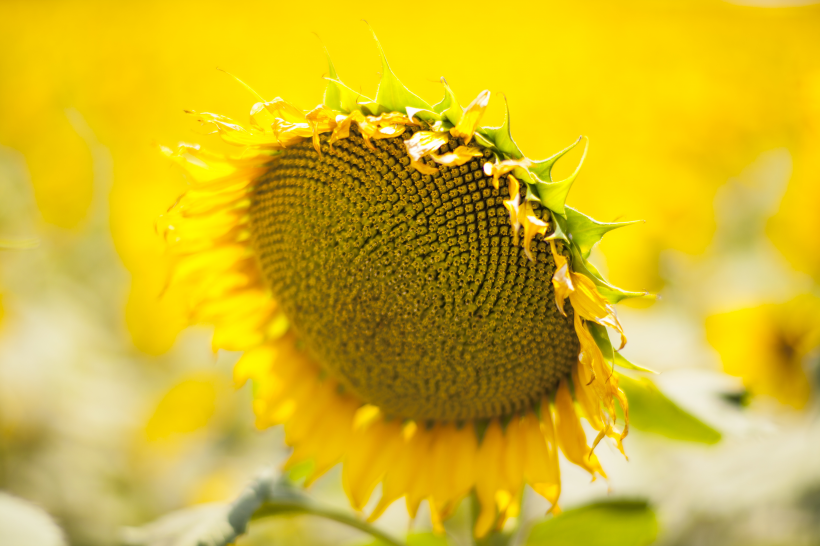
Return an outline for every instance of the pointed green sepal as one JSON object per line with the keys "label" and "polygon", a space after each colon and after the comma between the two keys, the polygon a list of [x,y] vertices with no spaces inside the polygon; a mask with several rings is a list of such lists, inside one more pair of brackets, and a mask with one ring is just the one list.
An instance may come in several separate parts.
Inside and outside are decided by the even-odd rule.
{"label": "pointed green sepal", "polygon": [[534,161],[530,170],[543,181],[548,182],[552,182],[551,171],[555,163],[579,144],[583,138],[581,135],[577,140],[570,145],[546,159],[538,161]]}
{"label": "pointed green sepal", "polygon": [[578,247],[581,255],[587,259],[592,249],[603,237],[608,232],[618,228],[643,222],[640,220],[624,222],[605,223],[599,222],[570,207],[565,207],[567,226],[573,241]]}
{"label": "pointed green sepal", "polygon": [[348,114],[356,110],[364,111],[363,108],[369,104],[373,104],[372,100],[358,92],[348,87],[337,79],[326,77],[325,79],[328,83],[325,93],[324,106],[332,110]]}
{"label": "pointed green sepal", "polygon": [[[583,274],[592,280],[595,284],[600,294],[612,304],[616,304],[624,299],[642,297],[655,297],[646,292],[639,292],[627,291],[614,286],[604,280],[602,276],[595,267],[582,256],[576,244],[570,243],[570,248],[572,256],[572,269],[577,272]],[[558,215],[554,215],[557,224],[562,226],[562,229],[567,232],[566,220]]]}
{"label": "pointed green sepal", "polygon": [[327,49],[325,47],[325,53],[328,65],[328,76],[324,78],[327,82],[324,94],[323,105],[329,109],[347,114],[355,110],[361,110],[360,99],[370,100],[361,94],[348,87],[340,81],[334,65]]}
{"label": "pointed green sepal", "polygon": [[[565,230],[565,220],[561,218],[553,211],[549,211],[552,223],[553,229],[552,233],[543,239],[546,240],[561,240],[568,244],[571,244],[569,237]],[[529,193],[529,186],[528,191]]]}
{"label": "pointed green sepal", "polygon": [[451,89],[443,76],[441,82],[444,88],[445,94],[443,99],[432,107],[433,111],[439,114],[454,126],[458,124],[463,114],[463,110],[457,101]]}
{"label": "pointed green sepal", "polygon": [[506,97],[504,97],[505,107],[505,118],[503,124],[498,127],[482,127],[478,128],[477,133],[487,137],[494,145],[499,150],[508,156],[515,159],[521,159],[523,154],[513,139],[510,130],[510,116],[508,103]]}
{"label": "pointed green sepal", "polygon": [[721,433],[712,427],[686,411],[664,395],[649,378],[643,377],[636,379],[618,373],[619,385],[626,395],[629,407],[629,421],[630,427],[643,431],[657,434],[671,439],[708,444],[714,444],[720,441]]}
{"label": "pointed green sepal", "polygon": [[[582,166],[587,154],[589,143],[588,138],[587,140],[582,157],[575,171],[569,176],[563,180],[552,182],[545,182],[539,175],[535,179],[535,184],[542,203],[546,207],[565,217],[565,202],[572,185],[580,172]],[[564,154],[577,144],[575,144],[556,155],[560,156]],[[529,169],[533,172],[537,173],[534,169]],[[546,172],[549,174],[551,167]]]}
{"label": "pointed green sepal", "polygon": [[432,110],[432,107],[425,101],[410,91],[407,87],[403,85],[390,68],[383,49],[373,29],[371,28],[380,56],[382,68],[382,73],[375,101],[385,112],[404,112],[408,106],[424,110]]}
{"label": "pointed green sepal", "polygon": [[416,118],[420,120],[431,122],[438,122],[442,121],[442,116],[438,113],[432,110],[427,110],[411,107],[409,106],[405,108],[408,117],[412,119]]}

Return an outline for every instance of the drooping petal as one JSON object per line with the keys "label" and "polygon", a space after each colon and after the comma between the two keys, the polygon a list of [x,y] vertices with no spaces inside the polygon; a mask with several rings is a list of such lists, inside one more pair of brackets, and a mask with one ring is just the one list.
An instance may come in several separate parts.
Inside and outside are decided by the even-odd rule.
{"label": "drooping petal", "polygon": [[519,236],[518,231],[520,226],[519,219],[519,209],[520,201],[519,184],[516,178],[512,175],[508,175],[508,183],[509,199],[503,201],[503,205],[508,211],[513,234],[513,243],[517,245]]}
{"label": "drooping petal", "polygon": [[532,161],[527,158],[523,158],[519,160],[513,159],[498,161],[496,163],[486,162],[483,167],[485,174],[493,177],[493,185],[497,190],[499,187],[499,177],[509,173],[518,168],[526,168],[532,165]]}
{"label": "drooping petal", "polygon": [[587,445],[585,434],[576,412],[566,379],[562,379],[556,393],[554,414],[556,425],[557,440],[561,450],[569,461],[586,470],[595,478],[596,473],[605,478],[607,477],[600,465],[597,458]]}
{"label": "drooping petal", "polygon": [[446,166],[459,166],[464,164],[476,157],[481,157],[484,153],[478,148],[463,146],[458,146],[453,152],[437,155],[431,152],[430,157],[437,163]]}

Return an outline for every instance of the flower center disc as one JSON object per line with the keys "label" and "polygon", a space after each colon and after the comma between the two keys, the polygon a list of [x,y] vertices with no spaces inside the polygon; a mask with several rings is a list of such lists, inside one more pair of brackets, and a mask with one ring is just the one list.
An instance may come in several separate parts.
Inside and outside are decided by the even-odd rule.
{"label": "flower center disc", "polygon": [[309,139],[285,150],[271,163],[270,171],[258,181],[251,212],[253,240],[265,278],[304,347],[323,368],[365,402],[379,406],[388,415],[425,420],[447,421],[501,416],[529,407],[569,372],[580,351],[567,301],[568,318],[557,311],[551,280],[555,267],[546,242],[532,243],[534,262],[527,258],[522,247],[514,244],[503,196],[481,170],[491,152],[460,167],[441,167],[435,176],[422,175],[412,167],[403,142],[416,128],[411,128],[401,137],[372,141],[374,152],[355,131],[329,149],[325,135],[321,140],[322,157],[317,154]]}

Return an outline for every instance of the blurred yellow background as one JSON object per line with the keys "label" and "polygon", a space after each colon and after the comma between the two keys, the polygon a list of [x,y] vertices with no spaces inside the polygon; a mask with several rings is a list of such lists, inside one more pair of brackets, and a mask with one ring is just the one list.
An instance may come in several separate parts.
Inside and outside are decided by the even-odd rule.
{"label": "blurred yellow background", "polygon": [[[657,346],[674,344],[644,324],[668,313],[695,324],[695,340],[709,353],[704,327],[707,316],[786,301],[802,293],[816,293],[820,275],[820,6],[745,6],[714,0],[679,2],[413,2],[129,1],[117,2],[4,0],[0,5],[0,146],[6,166],[0,172],[0,238],[40,237],[46,257],[19,266],[21,251],[0,253],[0,267],[19,272],[0,276],[1,328],[12,332],[39,289],[28,284],[20,268],[71,269],[79,307],[105,318],[92,323],[112,328],[113,352],[126,362],[141,411],[126,414],[122,427],[138,430],[144,447],[129,446],[140,460],[177,460],[187,452],[165,440],[199,431],[251,427],[249,403],[228,389],[229,363],[212,371],[214,358],[176,342],[187,314],[177,294],[161,295],[167,270],[154,222],[184,189],[183,177],[157,151],[157,143],[172,146],[180,141],[219,144],[195,131],[183,109],[219,112],[243,123],[255,98],[217,67],[235,74],[269,100],[278,95],[306,110],[321,102],[326,66],[321,44],[326,45],[344,82],[372,97],[378,82],[379,59],[364,18],[378,34],[395,72],[409,88],[433,103],[443,94],[438,78],[444,76],[464,105],[485,88],[507,96],[514,137],[528,156],[545,158],[583,134],[591,139],[590,154],[567,202],[600,220],[645,219],[645,224],[608,236],[597,258],[616,285],[671,294],[656,315],[624,314],[640,328],[635,345],[654,340]],[[707,339],[720,352],[736,356],[745,338],[724,314]],[[215,498],[229,463],[199,473],[202,498]],[[11,413],[31,410],[0,386],[7,403],[0,423],[11,431]],[[30,182],[37,208],[30,211],[10,196]],[[497,94],[486,119],[493,125],[503,120],[503,102]],[[799,403],[787,398],[784,403],[803,408],[811,379],[804,372]],[[775,246],[753,259],[739,258],[751,245]],[[581,154],[573,154],[558,168],[570,173]],[[127,276],[107,249],[109,233]],[[90,543],[104,543],[97,535],[77,533]],[[726,372],[743,377],[743,366],[732,365]],[[96,340],[79,353],[100,351]],[[769,180],[782,179],[783,186],[771,190]],[[185,413],[198,400],[199,414]],[[36,286],[53,285],[55,274]],[[664,348],[638,354],[651,358]],[[750,289],[726,296],[747,283]],[[24,457],[11,448],[7,457]],[[53,342],[47,330],[41,343]],[[766,269],[775,260],[782,268]]]}

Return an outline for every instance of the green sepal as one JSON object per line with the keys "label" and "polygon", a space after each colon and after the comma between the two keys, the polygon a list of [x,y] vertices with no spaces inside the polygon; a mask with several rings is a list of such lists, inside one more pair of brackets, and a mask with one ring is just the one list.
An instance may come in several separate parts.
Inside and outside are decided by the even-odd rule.
{"label": "green sepal", "polygon": [[626,369],[653,374],[659,374],[659,372],[635,364],[624,357],[619,351],[615,351],[615,364],[620,367]]}
{"label": "green sepal", "polygon": [[432,107],[425,101],[410,91],[407,87],[402,84],[390,68],[383,49],[375,33],[371,29],[378,48],[382,67],[382,73],[375,100],[375,103],[385,112],[403,112],[407,106],[425,110],[432,110]]}
{"label": "green sepal", "polygon": [[474,133],[473,138],[477,143],[486,148],[495,150],[495,144],[488,138],[477,131]]}
{"label": "green sepal", "polygon": [[[587,141],[582,157],[575,171],[565,179],[558,181],[545,181],[531,168],[530,170],[535,173],[534,182],[542,204],[549,209],[554,211],[563,216],[566,214],[565,208],[565,204],[567,197],[572,185],[579,174],[587,154],[589,141]],[[575,143],[575,144],[556,155],[561,156],[574,147],[580,140]],[[552,165],[546,171],[548,175]],[[546,180],[550,180],[548,176]]]}
{"label": "green sepal", "polygon": [[[595,284],[600,294],[612,304],[616,304],[624,299],[650,296],[648,292],[636,292],[623,290],[605,281],[596,268],[582,256],[576,244],[569,243],[572,259],[572,267],[573,271],[583,274],[592,280]],[[557,215],[553,215],[557,225],[561,225],[564,232],[569,232],[565,219]]]}
{"label": "green sepal", "polygon": [[676,440],[709,444],[714,444],[720,441],[721,433],[709,425],[687,412],[667,397],[646,377],[635,379],[618,373],[619,386],[624,392],[628,401],[629,409],[629,425],[635,429],[656,434]]}
{"label": "green sepal", "polygon": [[656,371],[636,365],[625,358],[619,351],[615,350],[609,337],[608,330],[603,326],[588,320],[586,323],[594,340],[603,354],[606,361],[612,366],[613,364],[622,368],[653,374],[659,374]]}
{"label": "green sepal", "polygon": [[493,143],[496,148],[508,156],[515,159],[521,159],[523,154],[513,139],[510,130],[510,120],[509,107],[505,96],[504,98],[505,104],[505,118],[503,124],[498,127],[481,127],[477,129],[476,133],[483,135]]}
{"label": "green sepal", "polygon": [[409,118],[413,119],[414,117],[424,121],[431,122],[437,122],[442,121],[442,115],[432,110],[426,110],[412,107],[408,106],[405,110]]}
{"label": "green sepal", "polygon": [[[325,93],[325,99],[323,103],[329,109],[347,114],[357,110],[362,111],[369,105],[375,104],[371,99],[348,87],[337,79],[333,79],[326,77],[325,79],[328,83]],[[334,93],[338,93],[339,100],[338,103],[328,102],[328,93],[331,89],[335,89],[331,93],[331,99]],[[360,99],[365,99],[365,102],[360,102]]]}
{"label": "green sepal", "polygon": [[534,161],[530,170],[543,181],[552,182],[551,171],[556,162],[579,144],[583,137],[581,136],[569,146],[546,159],[538,161]]}
{"label": "green sepal", "polygon": [[567,224],[569,230],[572,236],[572,240],[578,247],[580,254],[587,259],[592,249],[603,237],[608,232],[618,228],[642,222],[641,220],[624,222],[606,223],[599,222],[568,206],[565,209]]}
{"label": "green sepal", "polygon": [[659,528],[655,513],[644,500],[606,500],[567,510],[559,515],[535,524],[531,529],[525,542],[526,546],[647,546],[655,541]]}
{"label": "green sepal", "polygon": [[[569,236],[565,230],[566,229],[565,220],[557,215],[554,211],[549,211],[552,223],[553,229],[552,233],[543,239],[546,240],[561,240],[568,244],[571,244]],[[528,196],[529,194],[529,188],[528,186]]]}
{"label": "green sepal", "polygon": [[362,110],[358,99],[365,98],[359,93],[348,87],[340,81],[334,65],[327,49],[325,47],[325,52],[328,65],[328,75],[325,79],[327,83],[324,94],[323,101],[323,105],[329,109],[347,114],[355,110]]}
{"label": "green sepal", "polygon": [[459,104],[454,94],[444,78],[442,76],[441,83],[443,84],[445,95],[443,99],[432,107],[433,111],[439,114],[445,119],[449,121],[453,126],[457,125],[461,119],[463,114],[463,110]]}

